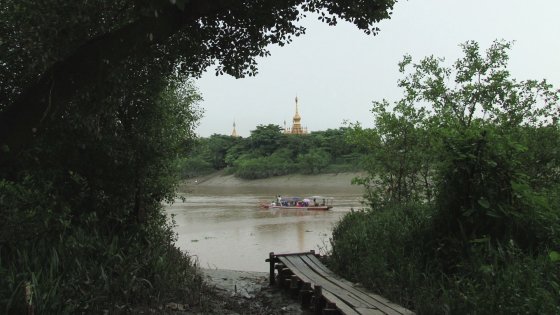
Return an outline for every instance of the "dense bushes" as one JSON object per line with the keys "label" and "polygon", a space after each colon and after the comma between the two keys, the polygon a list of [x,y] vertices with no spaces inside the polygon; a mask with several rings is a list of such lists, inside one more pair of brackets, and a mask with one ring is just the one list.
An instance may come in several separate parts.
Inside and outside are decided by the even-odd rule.
{"label": "dense bushes", "polygon": [[[345,217],[335,229],[332,241],[332,266],[342,273],[395,300],[415,309],[421,314],[556,314],[560,312],[560,205],[558,197],[560,167],[558,163],[560,155],[556,145],[560,137],[557,108],[559,92],[545,82],[527,81],[518,82],[510,78],[506,68],[508,43],[496,42],[487,50],[486,59],[480,55],[478,44],[470,42],[463,45],[465,57],[457,61],[454,69],[441,67],[441,59],[429,57],[414,65],[414,71],[398,83],[405,88],[405,97],[393,107],[393,112],[387,112],[388,102],[377,102],[374,111],[378,128],[372,131],[364,130],[357,126],[354,131],[354,142],[375,149],[368,164],[369,176],[356,180],[366,186],[370,209],[363,213],[353,213]],[[413,139],[429,139],[430,146],[421,145]],[[402,72],[411,63],[408,56],[401,65]],[[432,108],[426,108],[426,101]]]}
{"label": "dense bushes", "polygon": [[107,311],[113,314],[134,312],[134,308],[140,306],[158,307],[169,301],[193,303],[199,298],[202,281],[193,261],[173,245],[174,235],[170,224],[162,211],[153,211],[145,225],[128,224],[124,226],[115,221],[123,219],[116,216],[109,218],[101,212],[90,212],[76,219],[76,213],[58,199],[55,203],[47,204],[54,201],[52,197],[41,193],[35,184],[34,190],[25,189],[30,183],[17,184],[4,181],[0,183],[3,196],[0,205],[3,209],[3,221],[0,237],[3,241],[0,251],[2,259],[0,263],[0,302],[3,314],[27,314],[26,294],[30,299],[36,314],[71,314],[79,312],[100,313]]}
{"label": "dense bushes", "polygon": [[88,105],[92,100],[84,97],[58,121],[54,122],[35,140],[33,148],[24,152],[16,164],[0,170],[0,314],[25,314],[30,303],[37,314],[109,313],[113,314],[136,313],[135,308],[159,307],[170,301],[192,303],[199,301],[202,279],[193,260],[174,246],[175,236],[171,225],[163,210],[162,201],[173,199],[180,174],[178,157],[192,133],[198,116],[195,105],[199,97],[191,83],[176,77],[154,80],[149,73],[157,69],[150,68],[145,72],[137,73],[134,82],[143,82],[144,90],[114,90],[100,105],[106,110],[93,116]]}
{"label": "dense bushes", "polygon": [[269,156],[237,161],[235,171],[236,176],[247,179],[253,179],[264,178],[289,174],[294,171],[294,165],[289,161],[277,156]]}
{"label": "dense bushes", "polygon": [[463,255],[454,272],[444,272],[446,263],[437,253],[442,249],[438,247],[438,227],[433,221],[434,209],[415,206],[389,207],[384,211],[355,212],[348,215],[333,230],[332,254],[330,262],[333,269],[396,302],[415,309],[418,314],[558,314],[560,310],[559,292],[560,274],[560,259],[546,251],[527,256],[515,243],[506,243],[495,247],[485,240],[479,240],[456,246],[468,246],[468,256]]}
{"label": "dense bushes", "polygon": [[[241,138],[219,135],[213,135],[208,138],[199,138],[190,155],[189,160],[197,163],[200,169],[207,170],[209,163],[214,171],[226,168],[228,173],[246,179],[253,179],[297,173],[307,174],[347,172],[362,171],[363,152],[359,148],[352,146],[346,141],[348,128],[331,129],[324,131],[313,132],[306,135],[296,135],[284,134],[279,125],[261,125],[251,132],[251,136],[247,138]],[[187,177],[195,174],[197,169],[187,164],[183,172]],[[206,164],[201,163],[206,160]]]}

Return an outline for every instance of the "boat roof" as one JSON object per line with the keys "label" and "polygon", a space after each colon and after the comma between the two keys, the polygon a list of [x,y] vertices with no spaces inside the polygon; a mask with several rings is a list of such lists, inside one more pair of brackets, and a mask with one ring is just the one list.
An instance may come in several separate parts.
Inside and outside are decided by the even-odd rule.
{"label": "boat roof", "polygon": [[333,197],[329,197],[316,195],[314,196],[306,197],[309,199],[334,199]]}
{"label": "boat roof", "polygon": [[289,202],[289,200],[296,201],[301,200],[304,198],[298,197],[281,197],[283,201],[284,200],[288,200]]}
{"label": "boat roof", "polygon": [[329,197],[316,195],[315,196],[311,196],[303,198],[302,197],[290,196],[292,197],[287,197],[281,196],[282,200],[287,201],[297,201],[305,199],[310,199],[308,200],[317,199],[326,199],[330,200],[334,199],[333,197]]}

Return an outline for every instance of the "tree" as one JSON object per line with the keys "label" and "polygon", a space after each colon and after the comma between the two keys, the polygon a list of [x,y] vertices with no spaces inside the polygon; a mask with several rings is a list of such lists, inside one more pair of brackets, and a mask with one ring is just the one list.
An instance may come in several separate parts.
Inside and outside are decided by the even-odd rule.
{"label": "tree", "polygon": [[[435,203],[439,213],[434,218],[440,241],[438,254],[448,255],[443,261],[453,262],[463,255],[468,243],[477,239],[487,239],[496,244],[511,240],[527,251],[554,241],[549,236],[542,235],[542,230],[549,230],[552,216],[558,216],[558,209],[552,211],[546,197],[548,191],[558,189],[558,151],[547,146],[547,152],[528,153],[526,149],[544,141],[557,142],[559,110],[558,105],[560,92],[545,81],[518,81],[510,77],[507,67],[509,42],[495,41],[483,56],[477,43],[471,41],[461,45],[464,55],[450,67],[443,66],[444,60],[431,56],[413,64],[410,57],[406,56],[399,66],[405,77],[398,83],[404,90],[404,98],[395,103],[392,113],[388,111],[389,102],[375,102],[376,128],[372,138],[366,138],[369,134],[359,133],[354,137],[356,141],[369,144],[372,149],[373,164],[369,178],[389,187],[385,192],[374,186],[386,199],[394,200],[394,189],[407,194],[427,188],[414,183],[421,178],[435,189]],[[553,175],[541,178],[537,175],[545,173]],[[396,198],[399,203],[410,200]],[[427,193],[420,193],[421,197],[428,197]]]}
{"label": "tree", "polygon": [[[38,313],[78,313],[86,309],[95,312],[114,308],[125,301],[129,304],[140,304],[158,295],[165,299],[178,297],[177,292],[192,285],[197,276],[190,260],[173,246],[174,233],[162,208],[162,201],[170,201],[174,199],[179,171],[177,161],[186,139],[191,138],[198,114],[195,105],[198,97],[190,82],[167,80],[153,80],[147,72],[142,80],[135,78],[134,83],[143,82],[142,89],[134,91],[117,89],[110,99],[123,101],[98,104],[106,109],[105,114],[92,116],[82,107],[66,112],[63,119],[54,123],[37,138],[31,156],[20,160],[17,180],[0,179],[0,253],[2,257],[0,264],[0,304],[6,313],[25,313],[27,304],[22,297],[27,284],[33,293],[33,306]],[[132,279],[145,279],[150,285],[143,284]]]}
{"label": "tree", "polygon": [[175,194],[180,156],[194,137],[193,130],[199,116],[195,104],[200,98],[188,80],[216,63],[218,73],[227,73],[239,77],[256,74],[255,57],[267,55],[266,45],[288,43],[305,30],[296,23],[307,12],[326,12],[321,18],[334,25],[337,17],[350,21],[367,32],[375,31],[373,23],[389,16],[392,0],[363,1],[273,0],[155,0],[118,0],[109,2],[100,0],[62,1],[3,0],[0,6],[0,185],[0,280],[0,300],[7,313],[24,313],[26,304],[22,290],[31,286],[37,313],[121,312],[119,305],[169,298],[169,294],[180,292],[183,299],[200,286],[190,260],[173,245],[174,235],[162,207],[162,201],[171,201]]}
{"label": "tree", "polygon": [[[361,183],[366,186],[372,206],[370,211],[354,212],[344,217],[333,232],[332,251],[333,268],[393,298],[412,305],[418,313],[433,314],[483,313],[488,314],[557,313],[560,308],[556,286],[560,278],[558,246],[560,242],[559,156],[558,145],[560,131],[558,105],[560,92],[544,81],[519,81],[511,77],[507,69],[508,54],[511,43],[497,40],[484,52],[477,43],[470,41],[461,45],[464,54],[451,65],[443,59],[430,56],[414,62],[408,55],[400,62],[402,98],[393,103],[386,101],[374,102],[375,129],[365,129],[355,125],[350,138],[357,144],[369,148],[368,175]],[[431,200],[424,191],[426,186],[417,184],[425,181],[434,189]],[[511,298],[511,292],[524,297],[523,301]]]}
{"label": "tree", "polygon": [[427,131],[427,117],[424,109],[416,109],[414,105],[404,100],[397,102],[392,111],[387,111],[388,101],[374,102],[373,112],[376,126],[375,130],[363,130],[359,124],[352,125],[352,129],[350,137],[355,144],[369,151],[364,164],[369,175],[354,179],[354,182],[366,186],[370,205],[376,208],[383,205],[404,203],[423,200],[431,201],[433,188],[430,175],[433,171],[434,165],[432,160],[433,148],[430,144],[430,137]]}
{"label": "tree", "polygon": [[279,148],[281,138],[284,136],[281,131],[282,129],[279,125],[270,124],[268,125],[258,125],[255,130],[251,130],[251,135],[249,140],[251,148],[256,154],[264,156],[268,156],[272,154],[275,150]]}
{"label": "tree", "polygon": [[331,158],[329,154],[325,151],[321,149],[315,148],[311,148],[308,153],[304,154],[300,154],[297,159],[301,171],[305,174],[311,174],[318,173],[326,167],[329,163]]}
{"label": "tree", "polygon": [[[321,13],[320,19],[332,25],[336,24],[338,18],[352,22],[367,33],[377,33],[374,23],[389,17],[394,0],[381,0],[359,1],[355,0],[321,1],[317,0],[259,1],[237,0],[206,1],[202,0],[116,1],[109,4],[102,1],[56,2],[44,7],[34,1],[5,0],[0,12],[1,21],[0,36],[3,40],[0,63],[7,65],[0,74],[2,83],[0,113],[0,147],[13,155],[28,147],[35,134],[43,129],[49,121],[58,119],[60,113],[72,99],[93,85],[100,85],[128,60],[148,56],[165,65],[168,72],[178,71],[198,75],[217,60],[217,73],[226,73],[239,77],[256,74],[255,57],[268,55],[267,44],[288,44],[291,39],[304,33],[304,28],[295,24],[308,12]],[[7,154],[3,154],[2,164],[6,162]],[[104,92],[103,87],[95,92]]]}
{"label": "tree", "polygon": [[229,149],[237,143],[239,142],[238,139],[230,136],[214,134],[208,138],[202,140],[203,151],[201,155],[203,156],[205,160],[210,162],[213,168],[217,170],[225,168],[227,165],[226,161],[226,156]]}

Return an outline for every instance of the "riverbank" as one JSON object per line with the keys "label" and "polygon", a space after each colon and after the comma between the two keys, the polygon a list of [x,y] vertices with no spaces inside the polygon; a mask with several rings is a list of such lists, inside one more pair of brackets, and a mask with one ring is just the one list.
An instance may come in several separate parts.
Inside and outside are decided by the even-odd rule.
{"label": "riverbank", "polygon": [[167,303],[164,313],[175,315],[225,314],[232,315],[254,314],[265,315],[265,314],[274,315],[286,314],[299,315],[308,314],[308,312],[302,310],[296,299],[292,299],[277,288],[268,286],[268,273],[264,272],[252,272],[218,269],[200,269],[204,276],[206,289],[205,295],[198,305],[187,305],[175,303]]}
{"label": "riverbank", "polygon": [[[209,175],[190,179],[183,182],[181,189],[187,198],[187,202],[174,204],[167,210],[174,214],[178,225],[175,229],[179,235],[178,245],[200,259],[205,281],[208,288],[203,301],[198,305],[187,307],[169,304],[173,314],[193,315],[199,314],[308,314],[300,308],[298,301],[290,298],[277,288],[268,286],[268,272],[227,270],[223,268],[250,270],[262,270],[261,265],[265,267],[264,258],[269,251],[283,251],[290,252],[314,249],[321,239],[328,239],[327,234],[334,222],[356,203],[362,192],[362,187],[351,184],[352,179],[362,174],[350,173],[307,175],[296,174],[255,180],[243,180],[219,171]],[[334,211],[316,213],[280,212],[259,211],[255,206],[260,198],[266,196],[272,199],[277,193],[299,195],[325,194],[336,197],[337,206]],[[236,257],[223,257],[223,253],[232,248],[236,248]],[[242,259],[242,263],[235,262]]]}
{"label": "riverbank", "polygon": [[289,187],[293,189],[300,189],[304,190],[313,189],[339,190],[361,192],[363,187],[352,185],[352,179],[356,177],[364,175],[363,173],[343,173],[321,174],[312,175],[294,174],[273,177],[261,179],[250,180],[238,178],[233,175],[226,175],[222,170],[208,175],[189,179],[183,182],[183,186],[192,188],[197,187],[218,187],[222,188],[249,187],[253,188],[266,187]]}

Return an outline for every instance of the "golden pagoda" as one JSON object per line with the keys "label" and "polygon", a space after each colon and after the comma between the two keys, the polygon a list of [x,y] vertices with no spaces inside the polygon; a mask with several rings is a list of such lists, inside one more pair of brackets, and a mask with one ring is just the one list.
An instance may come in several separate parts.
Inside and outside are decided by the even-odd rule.
{"label": "golden pagoda", "polygon": [[233,123],[233,130],[231,134],[231,137],[235,137],[236,138],[240,136],[237,134],[235,120]]}
{"label": "golden pagoda", "polygon": [[296,109],[296,110],[295,114],[293,118],[293,124],[291,128],[287,128],[286,126],[286,122],[284,120],[284,133],[289,134],[297,134],[299,135],[308,133],[307,128],[303,129],[301,125],[301,117],[299,113],[298,99],[296,95],[295,101]]}

